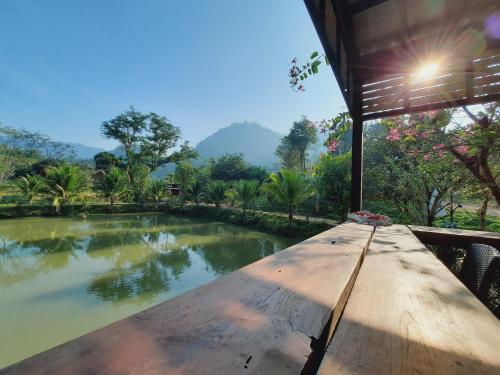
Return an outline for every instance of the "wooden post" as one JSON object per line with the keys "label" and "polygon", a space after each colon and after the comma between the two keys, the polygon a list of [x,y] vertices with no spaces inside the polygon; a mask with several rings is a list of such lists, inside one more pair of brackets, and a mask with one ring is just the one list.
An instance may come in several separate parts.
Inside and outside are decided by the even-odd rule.
{"label": "wooden post", "polygon": [[357,103],[357,98],[360,93],[354,95],[355,99],[354,104],[354,111],[352,118],[353,122],[352,127],[352,162],[351,191],[351,212],[362,210],[362,180],[363,158],[363,122],[361,112],[362,111],[355,108],[361,105]]}

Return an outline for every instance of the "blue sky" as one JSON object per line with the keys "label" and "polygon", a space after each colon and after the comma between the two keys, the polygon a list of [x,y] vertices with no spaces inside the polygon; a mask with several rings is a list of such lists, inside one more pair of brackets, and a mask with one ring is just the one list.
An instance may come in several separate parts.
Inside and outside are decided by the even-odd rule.
{"label": "blue sky", "polygon": [[295,93],[289,88],[287,70],[292,57],[305,58],[313,51],[321,49],[320,43],[302,0],[255,0],[249,1],[227,0],[108,0],[62,1],[16,0],[0,2],[0,123],[44,133],[58,140],[77,142],[107,148],[114,147],[114,143],[101,137],[99,128],[102,121],[109,119],[133,105],[139,111],[153,111],[165,116],[182,129],[184,139],[194,144],[213,132],[234,122],[253,121],[283,133],[302,115],[318,120],[343,110],[345,106],[332,72],[328,67],[306,84],[306,93]]}

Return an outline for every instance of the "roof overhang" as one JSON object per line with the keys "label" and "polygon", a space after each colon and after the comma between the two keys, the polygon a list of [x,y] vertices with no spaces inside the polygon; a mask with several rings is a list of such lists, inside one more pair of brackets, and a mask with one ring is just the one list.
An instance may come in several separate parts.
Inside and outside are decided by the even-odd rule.
{"label": "roof overhang", "polygon": [[[490,102],[500,99],[500,1],[496,0],[304,0],[336,77],[350,113],[361,113],[364,120],[415,112],[446,108],[457,106]],[[418,69],[426,64],[436,68],[433,75],[418,74]]]}

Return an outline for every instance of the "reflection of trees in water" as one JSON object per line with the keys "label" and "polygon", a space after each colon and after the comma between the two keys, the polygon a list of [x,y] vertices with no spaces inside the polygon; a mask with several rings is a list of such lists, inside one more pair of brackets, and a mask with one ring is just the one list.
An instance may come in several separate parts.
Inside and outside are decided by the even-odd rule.
{"label": "reflection of trees in water", "polygon": [[162,215],[117,215],[108,217],[96,216],[82,222],[66,218],[28,221],[26,227],[19,221],[13,221],[2,227],[0,239],[0,286],[10,285],[31,279],[40,274],[67,267],[72,259],[87,256],[93,259],[101,259],[112,264],[110,271],[99,274],[90,281],[87,290],[101,299],[114,302],[135,301],[140,297],[150,298],[167,291],[172,280],[180,280],[183,273],[192,266],[189,249],[196,251],[206,263],[208,271],[221,275],[236,270],[265,256],[272,254],[288,245],[287,240],[282,240],[238,227],[189,218],[179,218]]}
{"label": "reflection of trees in water", "polygon": [[89,293],[93,294],[106,301],[119,302],[126,300],[133,302],[135,297],[148,298],[152,298],[163,292],[167,292],[169,288],[170,276],[178,279],[181,274],[192,265],[187,249],[179,249],[166,253],[156,253],[141,262],[135,264],[128,268],[118,268],[108,272],[96,276],[90,283],[87,289]]}
{"label": "reflection of trees in water", "polygon": [[266,256],[273,254],[286,246],[281,244],[274,240],[250,238],[245,238],[245,235],[224,237],[215,243],[209,243],[200,246],[196,246],[193,250],[197,251],[214,272],[219,275],[223,275],[241,268]]}
{"label": "reflection of trees in water", "polygon": [[85,240],[79,239],[72,237],[65,237],[49,239],[18,241],[10,241],[2,237],[0,241],[3,245],[2,251],[0,253],[0,285],[10,285],[28,280],[40,274],[67,267],[71,258],[78,258],[77,252],[85,249]]}

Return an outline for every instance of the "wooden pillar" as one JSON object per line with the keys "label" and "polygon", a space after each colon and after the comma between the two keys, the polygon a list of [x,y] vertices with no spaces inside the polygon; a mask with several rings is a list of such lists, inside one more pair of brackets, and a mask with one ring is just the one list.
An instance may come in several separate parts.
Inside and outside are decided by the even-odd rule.
{"label": "wooden pillar", "polygon": [[[351,212],[362,210],[362,192],[363,148],[363,122],[361,112],[360,110],[355,110],[352,118],[353,122],[352,127],[352,162],[351,191]],[[353,104],[356,108],[356,103]]]}

